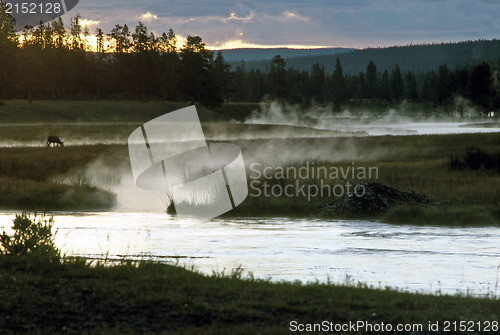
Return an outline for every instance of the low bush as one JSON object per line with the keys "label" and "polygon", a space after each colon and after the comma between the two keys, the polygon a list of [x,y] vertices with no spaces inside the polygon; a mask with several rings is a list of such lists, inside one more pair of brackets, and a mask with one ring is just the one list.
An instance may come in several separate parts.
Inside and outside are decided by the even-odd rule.
{"label": "low bush", "polygon": [[464,155],[460,156],[452,156],[448,164],[448,167],[455,170],[460,170],[467,169],[475,171],[482,170],[494,170],[500,172],[500,153],[491,154],[482,149],[473,147],[467,149]]}
{"label": "low bush", "polygon": [[0,256],[3,260],[12,261],[16,264],[38,267],[42,264],[60,264],[61,258],[60,250],[54,245],[54,236],[52,232],[53,224],[53,217],[47,218],[44,216],[37,216],[36,214],[32,217],[25,213],[16,215],[12,225],[13,235],[9,235],[4,231],[0,236]]}

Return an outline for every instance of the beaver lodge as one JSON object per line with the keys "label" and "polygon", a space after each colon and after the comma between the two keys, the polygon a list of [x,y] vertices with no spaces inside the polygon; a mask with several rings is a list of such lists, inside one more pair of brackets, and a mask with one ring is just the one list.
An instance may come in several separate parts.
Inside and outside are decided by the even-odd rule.
{"label": "beaver lodge", "polygon": [[361,213],[368,214],[384,212],[393,207],[398,206],[429,205],[437,205],[438,203],[422,194],[412,191],[402,191],[376,182],[370,183],[366,182],[362,182],[356,186],[356,191],[342,198],[338,198],[328,202],[320,206],[320,214],[328,215],[329,214],[359,214]]}

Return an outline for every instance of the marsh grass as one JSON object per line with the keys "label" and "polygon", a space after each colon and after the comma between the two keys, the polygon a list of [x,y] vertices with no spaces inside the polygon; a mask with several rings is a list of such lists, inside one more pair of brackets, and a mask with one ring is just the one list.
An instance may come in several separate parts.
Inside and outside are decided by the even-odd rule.
{"label": "marsh grass", "polygon": [[[363,181],[379,182],[403,191],[413,190],[426,196],[441,204],[442,209],[395,209],[385,216],[361,214],[356,215],[339,214],[331,218],[354,219],[388,220],[393,223],[448,224],[500,224],[499,215],[495,214],[500,206],[500,179],[495,171],[487,170],[452,170],[446,167],[451,153],[460,153],[470,146],[481,146],[492,152],[500,149],[497,134],[465,134],[461,135],[419,136],[389,136],[368,138],[341,138],[270,140],[255,140],[237,141],[243,149],[247,168],[247,176],[249,184],[249,195],[243,203],[224,216],[302,216],[316,215],[319,211],[318,206],[332,199],[327,193],[309,197],[297,194],[291,197],[273,194],[266,196],[262,193],[264,182],[268,183],[268,191],[274,187],[278,190],[283,189],[288,185],[293,185],[293,192],[302,185],[314,185],[319,189],[323,186],[347,185],[344,180],[330,178],[330,174],[312,177],[312,169],[325,168],[328,172],[333,168],[346,171],[350,168],[361,168],[367,171],[371,168],[376,167],[379,175],[364,179],[350,173],[345,177],[355,183]],[[313,152],[316,146],[320,150],[330,147],[331,157],[324,155],[319,159],[292,158],[287,154],[291,151],[300,152]],[[294,176],[275,176],[276,168],[297,170],[306,168],[310,171],[307,178],[298,178]],[[337,160],[336,150],[352,147],[357,148],[358,156],[356,160]],[[259,157],[251,154],[263,147],[277,147],[276,151]],[[364,159],[363,153],[373,153],[378,151],[382,153],[375,159]],[[271,167],[270,176],[259,175],[265,167]],[[249,165],[259,162],[260,173],[256,173]],[[252,182],[257,182],[256,187],[252,187]]]}
{"label": "marsh grass", "polygon": [[500,301],[496,299],[406,293],[383,287],[375,288],[353,283],[348,277],[344,284],[330,284],[290,282],[273,283],[269,281],[245,276],[242,268],[227,272],[220,271],[207,276],[182,268],[147,261],[127,262],[110,266],[104,263],[89,265],[88,261],[76,259],[62,260],[62,265],[41,271],[2,267],[0,262],[0,311],[0,324],[4,333],[56,333],[121,334],[154,333],[165,334],[290,334],[290,321],[296,320],[302,323],[316,323],[326,320],[337,323],[362,320],[374,323],[421,323],[425,326],[430,322],[465,319],[477,322],[487,320],[499,320]]}
{"label": "marsh grass", "polygon": [[131,132],[141,124],[140,122],[121,122],[111,123],[105,122],[103,123],[75,122],[73,123],[50,123],[38,124],[34,123],[28,124],[4,124],[0,125],[0,141],[3,141],[6,145],[19,144],[28,144],[34,146],[45,146],[45,142],[48,135],[57,135],[61,140],[65,142],[65,146],[74,145],[105,143],[119,143],[123,144],[127,142],[127,139]]}
{"label": "marsh grass", "polygon": [[[101,100],[97,101],[87,100],[83,101],[73,100],[35,100],[31,105],[25,100],[5,100],[3,105],[0,105],[0,120],[4,123],[43,123],[68,122],[146,122],[165,113],[189,106],[190,105],[179,102],[151,101],[146,102],[134,100]],[[201,106],[197,107],[201,121],[227,119],[222,112],[216,112]]]}
{"label": "marsh grass", "polygon": [[[495,173],[484,171],[450,171],[444,167],[446,158],[420,161],[409,160],[405,161],[389,161],[362,163],[356,164],[355,167],[367,170],[372,167],[377,167],[379,173],[378,178],[364,179],[351,178],[351,174],[347,178],[355,184],[365,180],[371,182],[376,181],[404,191],[411,190],[421,193],[442,204],[446,210],[433,213],[442,213],[441,218],[436,215],[436,220],[430,215],[422,216],[422,221],[438,223],[446,223],[446,215],[458,216],[465,215],[456,222],[466,223],[469,218],[472,224],[477,224],[478,220],[484,219],[485,224],[498,223],[495,215],[488,213],[500,206],[500,180]],[[250,194],[244,202],[231,213],[235,215],[249,215],[258,216],[259,213],[265,215],[296,215],[313,214],[318,212],[318,206],[333,198],[319,195],[309,198],[301,195],[292,197],[282,196],[255,196],[258,192],[250,189]],[[318,189],[327,184],[332,190],[335,185],[342,185],[347,193],[346,181],[338,179],[309,178],[299,180],[297,185],[315,185]],[[258,188],[262,189],[263,182],[269,183],[269,189],[276,185],[277,189],[282,189],[288,185],[296,185],[297,180],[290,178],[262,178],[258,179]],[[347,163],[339,163],[317,162],[310,170],[322,167],[329,169],[333,167],[346,170],[354,165]],[[306,166],[307,161],[299,161],[294,163],[286,162],[281,166],[300,168]],[[338,218],[366,218],[362,215],[339,215]],[[390,217],[392,223],[396,219],[397,213],[404,214],[400,211],[393,211]],[[406,222],[407,215],[402,215],[399,222]],[[426,213],[432,213],[431,209],[420,209]],[[477,213],[477,208],[486,213],[481,214]],[[248,178],[250,185],[255,179]],[[373,220],[380,216],[372,216]]]}
{"label": "marsh grass", "polygon": [[112,193],[89,183],[76,181],[67,183],[58,182],[56,176],[69,174],[76,166],[84,166],[106,152],[110,148],[103,146],[68,147],[46,148],[0,148],[0,206],[4,208],[45,210],[58,209],[101,209],[113,207],[116,198]]}
{"label": "marsh grass", "polygon": [[[266,161],[261,166],[303,167],[308,161],[327,168],[333,166],[346,168],[352,165],[352,160],[332,162],[337,157],[336,150],[344,148],[356,148],[358,156],[355,162],[355,167],[378,167],[379,176],[377,180],[373,180],[404,191],[412,190],[425,195],[442,204],[437,208],[396,208],[382,217],[378,215],[337,215],[332,218],[355,218],[388,220],[393,223],[406,223],[459,225],[500,224],[500,217],[497,212],[500,207],[500,179],[495,171],[482,169],[478,170],[465,169],[461,170],[452,170],[447,167],[450,155],[461,154],[469,147],[474,146],[483,148],[489,152],[500,152],[500,144],[497,134],[462,134],[458,135],[413,136],[388,136],[364,138],[300,139],[281,141],[272,141],[279,149],[274,156],[274,161]],[[250,196],[237,208],[231,212],[235,215],[285,215],[292,216],[318,213],[317,206],[329,200],[320,196],[311,199],[279,197],[253,198],[250,191]],[[320,149],[331,148],[331,159],[309,160],[299,159],[292,161],[286,154],[280,162],[280,152],[287,153],[292,150],[299,152],[313,152],[316,146]],[[246,150],[252,152],[265,144],[263,140],[239,141]],[[288,178],[281,179],[266,179],[270,185],[285,185],[296,182]],[[319,180],[300,180],[300,183],[319,185]],[[340,180],[326,180],[326,184],[333,185],[345,182]],[[381,153],[376,158],[369,154],[377,151]],[[362,181],[355,178],[354,182]]]}
{"label": "marsh grass", "polygon": [[[366,168],[377,167],[378,179],[370,179],[404,191],[413,190],[445,204],[449,214],[453,208],[481,207],[497,220],[494,211],[500,208],[500,179],[495,171],[483,170],[451,170],[445,166],[451,153],[459,153],[469,146],[480,146],[493,153],[500,149],[496,134],[434,136],[387,137],[339,139],[291,139],[279,142],[279,150],[285,152],[290,148],[296,148],[309,142],[316,146],[338,148],[356,146],[360,153],[380,150],[386,153],[377,159],[363,160],[361,155],[357,161],[335,161],[336,155],[319,159],[294,158],[277,154],[260,160],[262,168],[268,166],[301,169],[309,163],[309,170],[325,167],[328,171],[331,167],[347,169],[354,166]],[[50,148],[0,148],[0,205],[5,208],[58,209],[81,208],[105,208],[112,205],[113,194],[101,189],[102,185],[93,185],[82,172],[88,164],[98,158],[114,169],[127,162],[127,148],[123,145],[91,145]],[[300,216],[315,215],[318,211],[318,206],[332,198],[320,195],[309,198],[300,195],[291,197],[283,196],[255,196],[255,190],[249,189],[250,194],[244,202],[226,215],[240,216],[270,216],[275,215]],[[316,185],[319,189],[321,180],[325,186],[345,185],[345,181],[328,178],[301,178],[272,176],[271,178],[260,178],[260,189],[264,181],[271,187],[277,185],[282,188],[288,185],[307,185]],[[245,155],[254,147],[267,141],[261,140],[238,141],[242,148],[247,165],[256,161]],[[255,174],[247,167],[248,179],[250,183],[255,179]],[[112,176],[105,176],[106,180],[117,180]],[[427,216],[429,224],[433,222],[432,216]],[[354,178],[353,182],[360,182],[360,179]],[[404,214],[400,221],[404,223]],[[394,213],[391,220],[395,220]]]}
{"label": "marsh grass", "polygon": [[[227,215],[257,216],[261,215],[304,216],[315,215],[318,211],[320,205],[328,201],[337,194],[346,194],[354,189],[354,185],[363,180],[356,178],[356,172],[353,176],[350,172],[346,176],[352,183],[350,188],[346,186],[346,181],[341,179],[344,173],[362,168],[367,172],[371,165],[366,163],[353,166],[352,162],[335,163],[324,160],[310,160],[299,159],[295,160],[286,160],[281,162],[276,160],[260,163],[260,170],[255,168],[247,168],[247,178],[249,185],[249,194],[245,201]],[[266,173],[262,170],[271,167]],[[367,177],[365,180],[375,180]]]}
{"label": "marsh grass", "polygon": [[439,202],[447,202],[457,205],[469,205],[478,206],[483,205],[500,206],[500,178],[494,173],[487,171],[451,171],[445,168],[445,159],[432,160],[419,162],[383,162],[379,164],[381,175],[381,181],[391,186],[404,190],[413,190],[426,195]]}

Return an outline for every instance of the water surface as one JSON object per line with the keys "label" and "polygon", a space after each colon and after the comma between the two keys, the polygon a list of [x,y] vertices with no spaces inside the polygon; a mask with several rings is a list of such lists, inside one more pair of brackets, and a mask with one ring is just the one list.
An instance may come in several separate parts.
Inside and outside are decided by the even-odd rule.
{"label": "water surface", "polygon": [[[194,267],[204,273],[230,271],[240,266],[244,269],[244,276],[251,272],[255,277],[290,281],[355,283],[360,282],[377,287],[391,287],[414,292],[468,293],[476,295],[499,295],[500,227],[464,228],[430,227],[389,225],[378,222],[334,220],[276,218],[218,219],[206,222],[199,222],[192,220],[180,220],[163,213],[79,213],[55,212],[56,244],[66,253],[91,257],[117,258],[122,256],[160,260]],[[0,216],[0,227],[9,228],[15,212],[2,212]]]}

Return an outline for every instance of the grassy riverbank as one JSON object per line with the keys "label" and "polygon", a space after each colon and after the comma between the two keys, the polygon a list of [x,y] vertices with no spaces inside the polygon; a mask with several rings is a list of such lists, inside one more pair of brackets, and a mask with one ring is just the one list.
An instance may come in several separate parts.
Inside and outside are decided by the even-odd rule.
{"label": "grassy riverbank", "polygon": [[[90,122],[94,123],[105,122],[144,122],[168,112],[189,106],[183,103],[176,102],[154,101],[119,100],[115,101],[111,100],[101,100],[97,101],[87,100],[83,101],[71,100],[35,100],[31,105],[25,100],[4,100],[0,106],[0,121],[3,123],[27,123],[31,124],[36,123],[40,124],[47,123]],[[224,115],[223,111],[216,112],[200,106],[197,107],[201,120],[216,120],[227,119]]]}
{"label": "grassy riverbank", "polygon": [[115,195],[109,191],[91,182],[80,170],[100,157],[105,157],[112,160],[113,152],[109,147],[101,145],[93,146],[67,147],[52,148],[48,147],[26,147],[0,148],[0,208],[44,211],[48,210],[93,209],[106,209],[112,207],[115,202]]}
{"label": "grassy riverbank", "polygon": [[63,265],[53,265],[40,269],[15,267],[0,260],[0,327],[3,333],[21,333],[25,334],[46,333],[131,334],[143,333],[166,334],[284,334],[290,333],[290,322],[294,320],[300,323],[320,323],[325,320],[336,323],[363,321],[373,324],[389,323],[395,326],[401,323],[422,324],[425,332],[429,322],[440,322],[442,332],[445,321],[469,321],[478,322],[500,320],[500,300],[450,296],[437,296],[405,293],[384,289],[370,289],[362,286],[285,283],[278,284],[259,280],[241,279],[241,272],[237,270],[224,276],[219,273],[208,277],[176,267],[146,262],[107,266],[103,264],[91,267],[80,261],[68,261]]}
{"label": "grassy riverbank", "polygon": [[[346,178],[356,183],[366,180],[357,178],[358,171],[367,171],[371,168],[376,168],[378,173],[365,174],[368,181],[381,183],[402,190],[414,190],[442,204],[437,207],[395,208],[385,215],[345,214],[331,216],[339,218],[357,218],[380,219],[385,222],[404,223],[464,225],[481,225],[500,224],[500,176],[496,171],[483,169],[473,170],[467,169],[457,170],[450,168],[449,164],[452,156],[461,156],[470,147],[478,147],[491,153],[500,153],[499,134],[461,134],[457,135],[390,136],[351,138],[296,139],[239,141],[238,144],[245,148],[245,158],[255,162],[260,157],[259,171],[271,166],[266,176],[249,168],[249,183],[255,182],[256,187],[250,189],[250,197],[233,212],[243,215],[262,214],[297,215],[301,216],[318,212],[318,206],[328,201],[331,197],[319,195],[315,197],[308,198],[307,194],[291,197],[283,196],[254,196],[264,190],[264,182],[268,183],[268,194],[274,185],[279,185],[282,190],[289,184],[292,191],[296,190],[302,185],[316,185],[318,190],[323,185],[329,185],[331,190],[336,185],[346,185],[345,181],[318,176],[312,177],[314,171],[318,171],[318,167],[325,167],[328,172],[348,172]],[[276,167],[290,168],[294,171],[307,168],[306,178],[282,177],[278,175]],[[293,160],[293,156],[301,158]]]}

